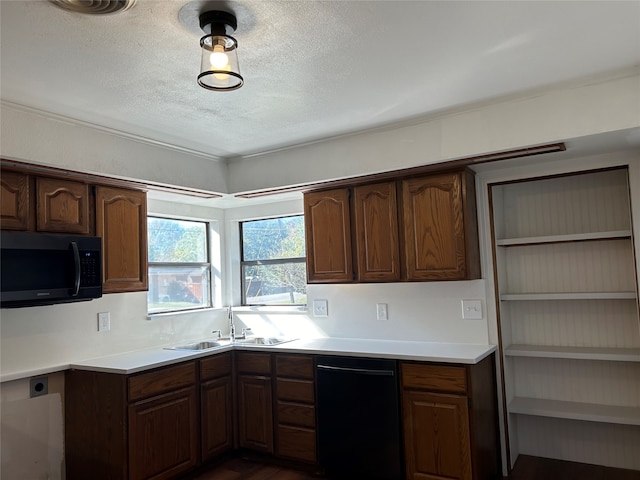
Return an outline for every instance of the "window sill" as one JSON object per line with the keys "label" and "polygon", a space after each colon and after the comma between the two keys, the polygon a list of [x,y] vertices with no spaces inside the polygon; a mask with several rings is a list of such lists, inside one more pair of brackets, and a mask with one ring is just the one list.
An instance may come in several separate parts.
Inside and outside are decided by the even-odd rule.
{"label": "window sill", "polygon": [[228,309],[225,307],[211,307],[207,308],[195,309],[185,310],[153,313],[149,313],[145,316],[147,320],[151,320],[155,318],[162,317],[181,315],[190,314],[196,314],[208,312],[219,311],[225,311]]}
{"label": "window sill", "polygon": [[233,307],[233,313],[273,313],[286,314],[305,313],[309,311],[306,305],[286,306],[272,306],[267,305],[263,306],[241,306]]}

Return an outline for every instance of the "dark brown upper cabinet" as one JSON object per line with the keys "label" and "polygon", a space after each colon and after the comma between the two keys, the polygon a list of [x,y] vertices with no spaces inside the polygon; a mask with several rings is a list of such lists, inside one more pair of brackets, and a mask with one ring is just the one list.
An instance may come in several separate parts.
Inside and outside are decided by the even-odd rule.
{"label": "dark brown upper cabinet", "polygon": [[352,257],[351,236],[350,193],[349,189],[337,189],[310,193],[305,195],[304,202],[307,266],[307,277],[309,283],[331,283],[350,282],[354,279]]}
{"label": "dark brown upper cabinet", "polygon": [[472,175],[466,171],[402,180],[402,194],[405,262],[407,279],[419,281],[430,280],[459,280],[479,278],[480,270],[474,180]]}
{"label": "dark brown upper cabinet", "polygon": [[37,220],[37,230],[43,232],[90,234],[90,200],[89,187],[86,183],[43,177],[36,178],[37,204],[36,212]]}
{"label": "dark brown upper cabinet", "polygon": [[355,223],[356,252],[358,279],[363,282],[392,282],[401,280],[396,190],[395,181],[353,187],[353,207]]}
{"label": "dark brown upper cabinet", "polygon": [[132,291],[143,291],[148,289],[147,260],[146,192],[110,187],[97,186],[96,191],[96,235],[102,237],[103,245],[103,292],[108,293]]}
{"label": "dark brown upper cabinet", "polygon": [[466,280],[480,277],[480,267],[477,228],[474,176],[470,171],[464,170],[387,181],[308,193],[304,196],[307,251],[308,283],[386,282],[407,281]]}
{"label": "dark brown upper cabinet", "polygon": [[1,228],[4,230],[22,230],[24,231],[32,229],[30,211],[31,213],[31,180],[29,175],[23,173],[8,171],[3,171],[0,180],[0,186],[1,198],[0,209]]}

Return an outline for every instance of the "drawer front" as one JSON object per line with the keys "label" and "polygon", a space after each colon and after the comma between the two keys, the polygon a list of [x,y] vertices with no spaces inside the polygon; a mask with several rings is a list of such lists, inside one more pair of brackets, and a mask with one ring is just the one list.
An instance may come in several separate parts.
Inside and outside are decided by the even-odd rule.
{"label": "drawer front", "polygon": [[312,405],[304,405],[286,402],[278,400],[277,405],[277,420],[279,424],[284,424],[311,428],[315,428],[316,420],[315,407]]}
{"label": "drawer front", "polygon": [[236,361],[237,371],[240,373],[249,373],[267,375],[271,375],[271,354],[265,353],[259,353],[237,352],[236,355]]}
{"label": "drawer front", "polygon": [[276,389],[277,398],[280,400],[286,400],[304,403],[315,404],[314,384],[313,381],[277,378]]}
{"label": "drawer front", "polygon": [[312,463],[316,463],[316,430],[279,425],[278,428],[278,433],[277,452],[278,456],[289,458]]}
{"label": "drawer front", "polygon": [[207,380],[224,376],[231,374],[231,353],[227,352],[209,357],[201,360],[200,363],[200,372],[201,380]]}
{"label": "drawer front", "polygon": [[465,367],[415,364],[403,363],[401,367],[402,371],[402,386],[405,388],[413,388],[446,392],[461,393],[466,393],[467,389],[466,372]]}
{"label": "drawer front", "polygon": [[195,385],[196,379],[196,368],[195,361],[183,364],[164,368],[147,373],[129,377],[128,384],[129,400],[133,401],[150,396],[188,386]]}
{"label": "drawer front", "polygon": [[276,372],[277,376],[314,380],[314,368],[313,357],[304,355],[276,355]]}

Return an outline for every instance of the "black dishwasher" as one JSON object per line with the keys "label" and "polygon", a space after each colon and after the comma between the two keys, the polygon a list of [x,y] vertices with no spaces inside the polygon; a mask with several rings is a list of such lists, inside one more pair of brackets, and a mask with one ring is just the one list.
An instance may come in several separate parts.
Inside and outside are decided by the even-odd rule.
{"label": "black dishwasher", "polygon": [[317,370],[318,448],[320,464],[332,477],[355,479],[399,480],[403,477],[400,440],[400,416],[398,390],[397,364],[396,360],[330,356],[317,356]]}

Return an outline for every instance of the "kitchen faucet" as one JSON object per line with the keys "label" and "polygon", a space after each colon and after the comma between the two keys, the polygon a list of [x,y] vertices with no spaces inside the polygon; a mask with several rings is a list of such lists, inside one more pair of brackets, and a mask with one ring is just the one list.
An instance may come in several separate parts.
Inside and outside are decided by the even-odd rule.
{"label": "kitchen faucet", "polygon": [[233,317],[232,306],[229,306],[228,309],[229,332],[229,338],[231,342],[235,342],[235,327]]}

